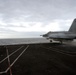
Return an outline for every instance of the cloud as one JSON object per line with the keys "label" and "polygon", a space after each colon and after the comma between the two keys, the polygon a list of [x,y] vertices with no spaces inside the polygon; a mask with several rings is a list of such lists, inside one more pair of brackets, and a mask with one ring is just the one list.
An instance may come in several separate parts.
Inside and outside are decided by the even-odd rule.
{"label": "cloud", "polygon": [[[74,19],[76,15],[75,11],[76,13],[76,1],[74,0],[67,0],[69,1],[65,0],[0,0],[0,35],[3,35],[4,38],[4,36],[13,37],[11,36],[15,35],[15,37],[21,37],[22,34],[23,37],[27,37],[24,35],[28,34],[28,36],[37,36],[45,32],[52,31],[68,30],[73,19]],[[37,32],[37,34],[35,34],[33,33]],[[25,33],[27,34],[24,34]]]}
{"label": "cloud", "polygon": [[[43,25],[46,23],[42,22],[29,22],[17,23],[19,22],[13,23],[7,23],[5,26],[4,24],[2,25],[1,23],[1,27],[0,28],[1,28],[13,31],[20,32],[34,32],[32,31],[42,32],[55,31],[57,31],[63,29],[70,26],[69,24],[70,21],[71,23],[71,20],[65,20],[67,21],[61,20],[54,20],[54,21],[47,23],[45,24],[47,25]],[[64,24],[64,22],[65,22],[65,23]],[[65,29],[65,30],[66,30],[67,29]],[[68,26],[68,25],[69,25],[69,26]]]}
{"label": "cloud", "polygon": [[70,1],[64,0],[5,0],[7,1],[1,0],[0,2],[1,6],[0,7],[0,13],[3,14],[3,19],[6,23],[8,20],[8,22],[13,19],[24,19],[26,21],[49,21],[55,19],[62,19],[60,18],[66,19],[71,18],[75,18],[76,14],[75,13],[76,9],[75,5],[76,1],[74,0],[68,0]]}

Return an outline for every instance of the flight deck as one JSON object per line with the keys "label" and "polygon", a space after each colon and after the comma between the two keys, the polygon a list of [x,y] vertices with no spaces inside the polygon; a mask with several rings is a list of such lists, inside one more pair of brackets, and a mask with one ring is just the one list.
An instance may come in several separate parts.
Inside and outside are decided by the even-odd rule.
{"label": "flight deck", "polygon": [[68,43],[62,43],[64,44],[56,43],[50,43],[47,41],[46,43],[45,40],[42,44],[42,40],[40,44],[39,42],[35,44],[36,43],[28,44],[26,43],[25,45],[24,43],[18,44],[16,42],[15,46],[14,44],[8,45],[1,45],[0,48],[0,75],[76,75],[76,46],[74,45],[72,45]]}

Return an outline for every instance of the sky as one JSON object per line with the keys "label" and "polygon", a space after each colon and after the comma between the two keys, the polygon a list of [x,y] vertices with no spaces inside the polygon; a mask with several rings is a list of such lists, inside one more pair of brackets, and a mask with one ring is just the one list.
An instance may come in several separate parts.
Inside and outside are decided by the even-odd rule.
{"label": "sky", "polygon": [[25,38],[30,37],[28,38],[33,37],[41,37],[39,36],[50,31],[68,31],[69,28],[74,18],[76,18],[76,0],[0,0],[0,38]]}

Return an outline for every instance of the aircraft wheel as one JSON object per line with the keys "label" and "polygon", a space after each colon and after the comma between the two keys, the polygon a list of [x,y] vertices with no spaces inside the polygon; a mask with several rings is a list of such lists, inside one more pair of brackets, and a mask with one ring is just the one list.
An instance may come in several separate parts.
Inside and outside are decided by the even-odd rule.
{"label": "aircraft wheel", "polygon": [[62,44],[62,41],[59,42]]}
{"label": "aircraft wheel", "polygon": [[52,40],[49,41],[52,42]]}

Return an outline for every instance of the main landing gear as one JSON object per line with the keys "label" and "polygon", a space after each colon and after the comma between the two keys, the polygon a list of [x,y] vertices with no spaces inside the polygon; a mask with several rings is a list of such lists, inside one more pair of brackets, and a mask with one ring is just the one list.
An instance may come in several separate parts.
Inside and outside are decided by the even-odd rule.
{"label": "main landing gear", "polygon": [[54,41],[50,40],[51,43]]}
{"label": "main landing gear", "polygon": [[60,41],[61,45],[63,43],[61,39]]}

